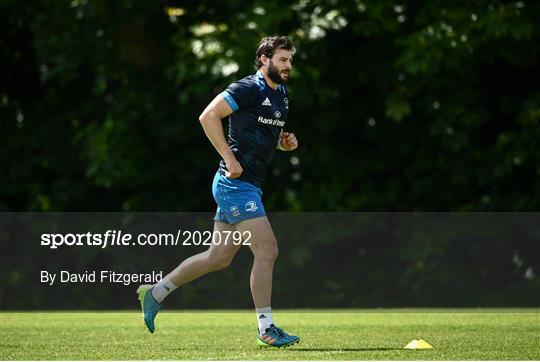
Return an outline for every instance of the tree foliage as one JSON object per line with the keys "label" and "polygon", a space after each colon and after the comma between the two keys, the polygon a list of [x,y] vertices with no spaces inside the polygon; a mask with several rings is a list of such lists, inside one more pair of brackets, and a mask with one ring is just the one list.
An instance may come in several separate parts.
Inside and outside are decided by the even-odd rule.
{"label": "tree foliage", "polygon": [[[540,207],[540,63],[540,3],[532,1],[391,1],[385,0],[205,1],[158,2],[123,0],[24,1],[6,0],[0,2],[0,165],[0,211],[208,211],[216,208],[209,189],[219,158],[202,131],[197,118],[206,105],[230,83],[253,72],[254,51],[261,37],[272,34],[289,34],[297,47],[289,87],[291,106],[286,129],[297,133],[301,147],[294,153],[277,152],[264,187],[264,206],[270,211],[538,211]],[[358,246],[354,238],[343,242],[335,263],[344,266],[323,277],[324,287],[315,291],[314,306],[343,306],[353,299],[360,305],[382,305],[393,295],[392,282],[397,281],[405,302],[431,301],[436,305],[447,305],[449,300],[428,286],[440,283],[469,295],[455,304],[485,304],[490,292],[476,284],[480,279],[485,287],[507,286],[494,301],[521,304],[509,297],[512,291],[537,297],[538,279],[523,281],[524,270],[538,271],[536,246],[496,241],[492,248],[488,239],[465,245],[448,234],[448,241],[436,245],[420,235],[403,245],[376,243]],[[323,259],[339,246],[333,237],[319,246],[316,240],[298,244],[282,259],[281,270],[296,269],[306,287]],[[12,265],[11,286],[17,286],[29,265]],[[19,245],[12,263],[40,253]],[[343,276],[352,272],[367,276],[360,289],[356,276]],[[199,295],[205,287],[195,285],[184,292]],[[511,261],[516,254],[523,264],[517,273]],[[295,290],[292,280],[276,293]],[[289,294],[288,306],[303,297]],[[360,258],[363,249],[371,252],[369,260]],[[82,268],[88,260],[80,259],[74,265]],[[241,286],[229,290],[232,299]],[[377,265],[386,265],[387,269],[375,270]],[[471,267],[477,274],[466,274]]]}
{"label": "tree foliage", "polygon": [[252,72],[254,49],[261,36],[277,33],[290,35],[296,44],[295,67],[290,81],[291,111],[287,128],[297,133],[302,147],[294,154],[277,154],[265,187],[265,199],[269,210],[537,210],[539,206],[540,153],[538,146],[540,110],[538,4],[524,1],[430,2],[355,1],[241,2],[197,2],[167,3],[122,1],[116,2],[77,0],[62,2],[44,0],[27,2],[3,1],[1,7],[3,77],[1,87],[2,144],[0,157],[3,167],[1,207],[5,210],[207,210],[214,207],[208,189],[218,158],[196,121],[203,107],[229,83]]}

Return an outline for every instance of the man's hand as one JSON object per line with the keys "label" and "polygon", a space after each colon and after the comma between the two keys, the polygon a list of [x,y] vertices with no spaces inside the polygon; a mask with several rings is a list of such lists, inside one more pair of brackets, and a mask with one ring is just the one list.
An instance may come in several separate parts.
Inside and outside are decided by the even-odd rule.
{"label": "man's hand", "polygon": [[236,178],[240,177],[243,171],[243,168],[234,156],[232,156],[232,157],[226,160],[225,161],[227,170],[225,174],[226,177],[235,179]]}
{"label": "man's hand", "polygon": [[283,132],[281,136],[280,142],[280,146],[286,151],[290,151],[295,150],[298,146],[298,142],[296,136],[292,133],[287,132]]}

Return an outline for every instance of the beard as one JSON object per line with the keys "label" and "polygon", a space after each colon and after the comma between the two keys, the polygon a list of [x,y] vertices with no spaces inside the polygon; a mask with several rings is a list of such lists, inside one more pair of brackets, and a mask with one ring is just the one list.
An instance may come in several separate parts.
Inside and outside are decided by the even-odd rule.
{"label": "beard", "polygon": [[[282,84],[287,82],[287,79],[283,78],[279,69],[273,65],[272,61],[270,61],[270,63],[268,67],[268,76],[273,82],[278,84]],[[288,70],[287,73],[288,75]]]}

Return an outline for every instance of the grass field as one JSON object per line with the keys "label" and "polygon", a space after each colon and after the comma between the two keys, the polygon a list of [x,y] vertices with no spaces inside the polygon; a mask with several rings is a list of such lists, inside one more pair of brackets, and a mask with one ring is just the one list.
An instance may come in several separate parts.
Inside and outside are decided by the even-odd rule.
{"label": "grass field", "polygon": [[[178,359],[275,360],[310,360],[314,359],[355,360],[387,359],[396,360],[430,360],[434,359],[455,360],[540,360],[540,309],[517,310],[513,309],[497,310],[411,310],[340,310],[276,311],[274,315],[278,325],[302,338],[301,343],[286,349],[261,349],[255,345],[256,326],[254,311],[184,312],[166,311],[158,315],[156,334],[150,335],[145,329],[139,312],[57,312],[1,313],[0,359],[49,360],[67,359],[72,360]],[[433,345],[433,350],[402,350],[409,340],[423,338]]]}

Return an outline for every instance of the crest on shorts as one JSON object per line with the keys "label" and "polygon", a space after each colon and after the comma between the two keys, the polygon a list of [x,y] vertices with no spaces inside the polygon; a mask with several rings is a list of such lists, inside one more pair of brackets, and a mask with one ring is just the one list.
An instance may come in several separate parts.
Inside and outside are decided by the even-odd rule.
{"label": "crest on shorts", "polygon": [[252,212],[256,211],[258,209],[255,201],[250,201],[246,203],[245,207],[245,211]]}
{"label": "crest on shorts", "polygon": [[231,206],[230,210],[234,218],[235,217],[236,217],[240,215],[240,212],[237,206]]}

